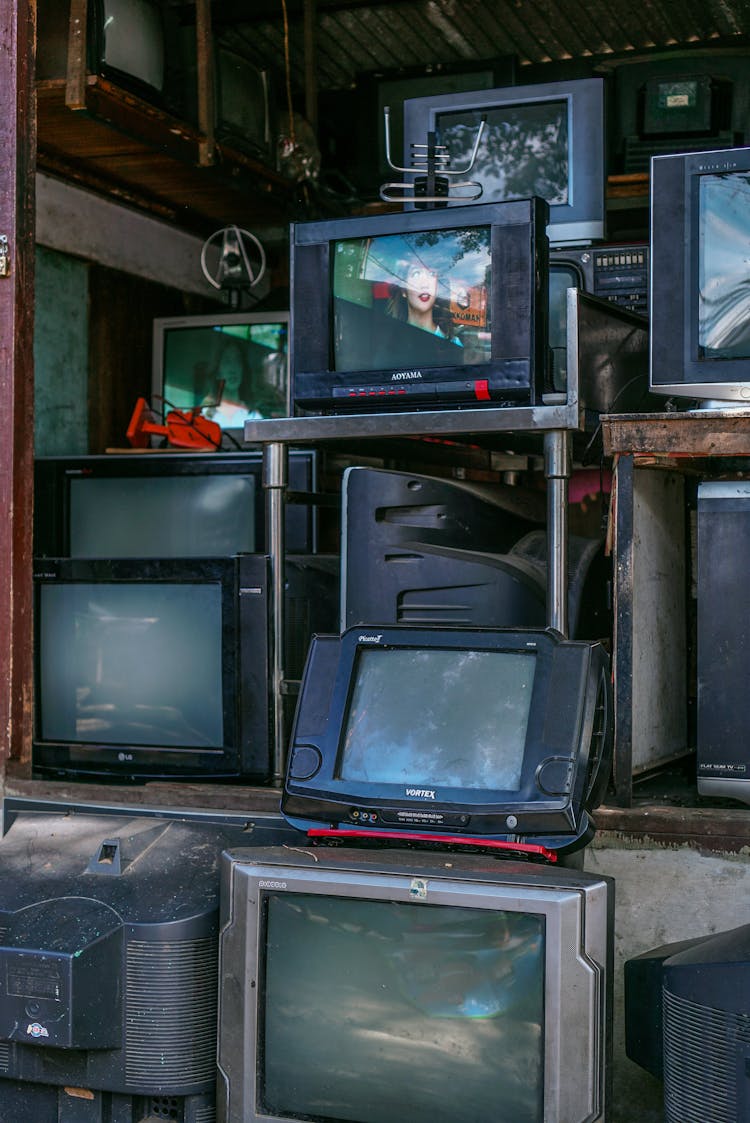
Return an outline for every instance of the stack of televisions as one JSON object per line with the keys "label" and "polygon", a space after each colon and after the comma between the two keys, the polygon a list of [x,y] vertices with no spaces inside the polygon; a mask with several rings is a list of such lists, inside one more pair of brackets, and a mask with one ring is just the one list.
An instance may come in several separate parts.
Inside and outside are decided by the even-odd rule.
{"label": "stack of televisions", "polygon": [[[484,489],[405,472],[352,467],[343,480],[341,558],[316,554],[314,504],[287,507],[286,672],[301,675],[280,816],[148,811],[69,806],[65,816],[41,806],[6,820],[0,855],[3,872],[0,1007],[0,1116],[103,1122],[249,1120],[441,1123],[605,1121],[611,1113],[613,885],[578,868],[610,767],[612,700],[598,543],[570,539],[569,639],[546,627],[545,534]],[[34,771],[46,777],[181,781],[268,780],[271,768],[269,566],[261,545],[260,456],[247,454],[112,456],[37,463],[37,677]],[[564,388],[565,372],[547,362],[548,260],[546,231],[574,247],[603,235],[603,218],[600,83],[496,91],[498,115],[518,109],[521,135],[555,119],[550,167],[561,151],[571,162],[549,208],[539,199],[294,227],[291,385],[297,411],[328,413],[540,403]],[[683,333],[685,361],[665,363],[670,393],[700,396],[700,382],[736,384],[749,346],[720,312],[696,341],[694,300],[681,289],[664,313],[655,301],[654,350]],[[721,203],[683,183],[659,199],[687,236],[669,238],[671,253],[697,239],[698,224]],[[438,331],[411,331],[402,288],[417,256],[415,299],[445,314]],[[289,485],[298,494],[316,489],[314,453],[292,452]],[[708,176],[722,188],[729,172],[747,200],[748,154],[731,153]],[[732,938],[704,947],[723,980],[739,949]],[[653,1025],[663,964],[650,956],[644,1015]],[[617,268],[604,247],[566,248],[559,254]],[[687,971],[687,1003],[694,1023],[708,1002]],[[688,279],[718,271],[716,258],[684,259]],[[686,1017],[677,1003],[665,1010],[664,1038]],[[448,278],[436,302],[424,276]],[[665,1048],[664,1075],[680,1084]],[[647,1067],[662,1046],[655,1029]]]}

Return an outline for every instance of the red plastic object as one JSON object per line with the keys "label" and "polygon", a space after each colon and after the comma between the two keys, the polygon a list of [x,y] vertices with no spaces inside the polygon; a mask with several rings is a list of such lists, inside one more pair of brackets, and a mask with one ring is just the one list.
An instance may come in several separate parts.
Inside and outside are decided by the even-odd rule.
{"label": "red plastic object", "polygon": [[322,839],[353,841],[361,840],[376,841],[385,839],[408,842],[426,842],[447,845],[478,847],[497,852],[502,851],[529,857],[542,858],[551,863],[557,863],[558,857],[556,852],[540,844],[515,842],[477,837],[454,836],[431,833],[380,830],[374,831],[358,829],[310,828],[306,833],[311,840]]}
{"label": "red plastic object", "polygon": [[193,450],[215,450],[221,447],[221,429],[218,424],[204,417],[199,409],[183,410],[172,410],[167,413],[164,424],[157,422],[145,399],[141,397],[137,401],[126,434],[128,440],[134,448],[147,448],[149,444],[149,437],[153,435],[165,436],[171,446]]}

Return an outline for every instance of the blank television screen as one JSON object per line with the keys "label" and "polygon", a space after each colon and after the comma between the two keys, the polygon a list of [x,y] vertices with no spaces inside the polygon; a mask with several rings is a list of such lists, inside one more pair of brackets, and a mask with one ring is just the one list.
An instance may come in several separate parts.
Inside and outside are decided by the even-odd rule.
{"label": "blank television screen", "polygon": [[246,420],[286,416],[288,375],[287,344],[288,331],[286,322],[271,322],[262,324],[189,326],[169,328],[164,331],[162,360],[164,409],[203,407],[204,414],[223,428],[241,428]]}
{"label": "blank television screen", "polygon": [[251,475],[168,476],[99,478],[83,476],[70,478],[70,556],[79,558],[188,557],[228,556],[256,550],[255,529],[256,478]]}
{"label": "blank television screen", "polygon": [[744,359],[750,357],[750,172],[735,172],[701,176],[699,182],[699,243],[698,343],[701,357],[710,358]]}
{"label": "blank television screen", "polygon": [[534,654],[468,650],[374,648],[361,650],[356,665],[355,678],[341,746],[339,774],[342,779],[363,782],[504,791],[519,791],[535,668]]}
{"label": "blank television screen", "polygon": [[262,149],[268,145],[268,100],[265,74],[249,61],[231,51],[219,47],[217,58],[218,82],[218,118],[222,127],[236,132],[240,137]]}
{"label": "blank television screen", "polygon": [[491,357],[491,282],[490,227],[472,227],[341,240],[333,245],[334,349],[334,369],[343,371],[392,369],[418,365],[436,367],[488,362]]}
{"label": "blank television screen", "polygon": [[218,583],[49,583],[40,586],[38,651],[39,667],[38,685],[42,740],[51,741],[172,747],[219,748],[223,746],[222,641],[221,588]]}
{"label": "blank television screen", "polygon": [[260,1107],[274,1117],[356,1121],[360,1123],[500,1123],[539,1123],[543,1115],[543,1086],[545,929],[543,918],[537,914],[321,896],[268,894],[266,919],[264,984],[261,998]]}
{"label": "blank television screen", "polygon": [[158,6],[151,0],[104,0],[103,34],[104,38],[103,62],[161,92],[164,84],[164,58],[165,54],[162,21]]}
{"label": "blank television screen", "polygon": [[568,145],[568,101],[561,99],[469,110],[438,113],[435,123],[439,141],[447,146],[453,165],[458,167],[467,163],[474,144],[482,115],[486,116],[486,126],[470,178],[483,186],[482,202],[492,202],[540,196],[551,205],[564,205],[569,202],[570,176]]}

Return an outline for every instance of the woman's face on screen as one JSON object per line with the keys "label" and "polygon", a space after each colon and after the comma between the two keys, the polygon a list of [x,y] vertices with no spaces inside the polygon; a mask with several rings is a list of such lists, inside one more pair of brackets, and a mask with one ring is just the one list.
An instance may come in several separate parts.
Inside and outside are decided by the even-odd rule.
{"label": "woman's face on screen", "polygon": [[415,264],[409,267],[406,277],[406,288],[407,300],[409,307],[423,312],[431,310],[435,303],[437,288],[437,274],[423,265]]}

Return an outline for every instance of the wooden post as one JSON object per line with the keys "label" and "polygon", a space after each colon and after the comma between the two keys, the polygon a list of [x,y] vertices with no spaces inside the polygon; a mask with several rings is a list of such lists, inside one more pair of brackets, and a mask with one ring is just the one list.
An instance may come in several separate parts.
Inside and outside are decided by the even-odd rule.
{"label": "wooden post", "polygon": [[305,73],[305,116],[317,138],[318,114],[318,95],[316,73],[317,68],[316,51],[316,0],[304,0],[304,51]]}
{"label": "wooden post", "polygon": [[196,44],[197,66],[197,94],[199,130],[203,135],[199,147],[199,162],[201,166],[214,164],[215,154],[214,121],[214,80],[213,47],[210,7],[210,0],[196,0]]}
{"label": "wooden post", "polygon": [[74,110],[85,110],[85,101],[87,70],[87,0],[71,0],[70,5],[66,83],[65,103],[67,108]]}
{"label": "wooden post", "polygon": [[0,269],[0,417],[3,431],[0,440],[0,761],[4,764],[10,754],[29,760],[31,737],[32,701],[32,525],[33,503],[33,360],[35,110],[33,83],[36,6],[34,0],[0,0],[0,236],[8,250]]}

